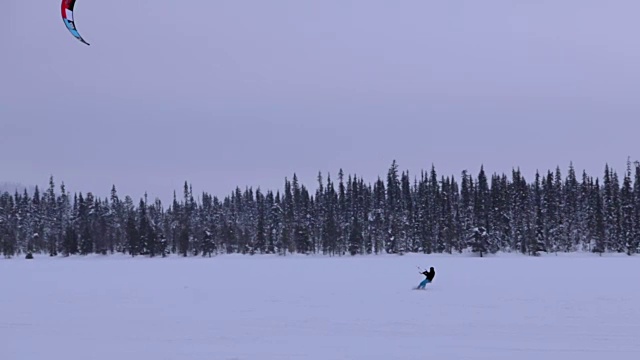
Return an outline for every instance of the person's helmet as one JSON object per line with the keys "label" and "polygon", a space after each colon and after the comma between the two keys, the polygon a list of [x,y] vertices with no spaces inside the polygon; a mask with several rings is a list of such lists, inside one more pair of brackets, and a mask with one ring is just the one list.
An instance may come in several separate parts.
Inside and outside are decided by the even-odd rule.
{"label": "person's helmet", "polygon": [[434,270],[434,267],[430,267],[430,270]]}

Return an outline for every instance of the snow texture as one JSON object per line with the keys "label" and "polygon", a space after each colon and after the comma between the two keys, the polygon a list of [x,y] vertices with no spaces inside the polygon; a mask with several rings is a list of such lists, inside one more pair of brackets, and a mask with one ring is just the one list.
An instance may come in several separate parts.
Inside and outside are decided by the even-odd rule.
{"label": "snow texture", "polygon": [[[99,360],[158,359],[323,359],[439,359],[536,359],[555,360],[578,359],[640,359],[640,259],[636,257],[586,254],[532,257],[502,255],[481,258],[464,256],[431,256],[410,254],[403,256],[333,257],[292,256],[288,257],[227,255],[210,258],[134,258],[119,256],[55,257],[36,256],[35,260],[0,259],[2,290],[0,294],[0,358],[9,360],[36,359],[58,360],[85,359]],[[436,279],[423,291],[412,290],[423,278],[416,267],[436,267]]]}

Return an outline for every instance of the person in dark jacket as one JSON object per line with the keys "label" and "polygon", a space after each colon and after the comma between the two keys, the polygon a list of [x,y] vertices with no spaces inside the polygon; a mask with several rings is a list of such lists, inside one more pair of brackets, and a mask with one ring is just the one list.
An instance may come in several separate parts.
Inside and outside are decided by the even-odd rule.
{"label": "person in dark jacket", "polygon": [[427,284],[433,281],[433,280],[435,276],[435,271],[434,267],[430,267],[430,270],[428,271],[421,272],[426,278],[418,285],[417,289],[424,289]]}

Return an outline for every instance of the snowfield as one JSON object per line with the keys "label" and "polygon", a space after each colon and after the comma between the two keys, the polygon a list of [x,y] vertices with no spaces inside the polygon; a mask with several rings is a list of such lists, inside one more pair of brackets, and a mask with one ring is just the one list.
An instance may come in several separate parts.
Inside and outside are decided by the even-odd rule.
{"label": "snowfield", "polygon": [[[208,258],[133,258],[120,255],[59,258],[38,255],[30,262],[21,258],[0,260],[0,358],[4,360],[53,360],[200,359],[204,360],[343,359],[391,360],[408,359],[566,360],[575,359],[640,359],[640,258],[623,255],[544,255],[538,258],[510,255],[486,257],[411,254],[403,256],[336,257],[306,256],[257,256],[227,255]],[[423,290],[411,290],[423,279],[416,266],[436,268],[436,279]]]}

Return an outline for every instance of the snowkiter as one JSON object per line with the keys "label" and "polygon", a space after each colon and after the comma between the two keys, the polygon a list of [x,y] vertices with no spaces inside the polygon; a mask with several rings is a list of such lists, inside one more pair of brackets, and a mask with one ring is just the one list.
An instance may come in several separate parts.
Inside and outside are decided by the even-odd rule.
{"label": "snowkiter", "polygon": [[435,276],[435,271],[434,267],[430,267],[430,270],[428,271],[421,272],[426,278],[418,285],[417,289],[424,289],[427,284],[428,283],[432,282]]}

